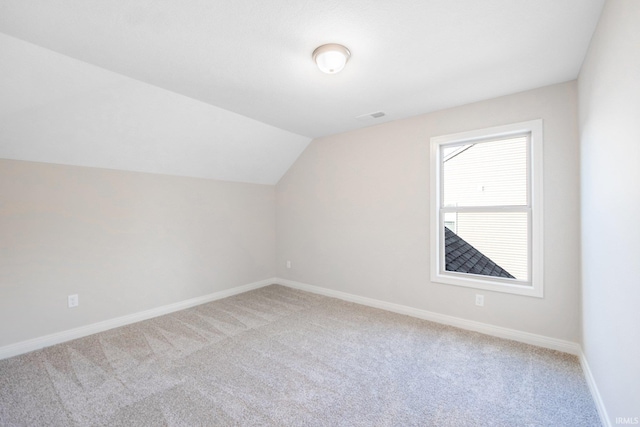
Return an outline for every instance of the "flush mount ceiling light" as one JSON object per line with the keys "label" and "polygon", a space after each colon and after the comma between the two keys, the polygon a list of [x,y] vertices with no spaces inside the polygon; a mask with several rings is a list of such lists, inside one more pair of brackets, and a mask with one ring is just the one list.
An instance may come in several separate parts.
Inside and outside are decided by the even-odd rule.
{"label": "flush mount ceiling light", "polygon": [[351,54],[347,48],[338,44],[326,44],[317,48],[313,53],[313,58],[320,70],[328,74],[334,74],[340,72],[345,66]]}

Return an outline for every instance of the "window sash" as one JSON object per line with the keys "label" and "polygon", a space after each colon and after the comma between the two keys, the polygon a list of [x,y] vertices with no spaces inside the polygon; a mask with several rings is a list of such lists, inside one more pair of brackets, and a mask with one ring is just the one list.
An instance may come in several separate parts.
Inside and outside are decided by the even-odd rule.
{"label": "window sash", "polygon": [[[510,206],[506,207],[494,207],[490,209],[472,207],[458,208],[441,208],[439,218],[439,274],[444,275],[451,275],[455,277],[464,277],[468,275],[476,278],[476,280],[483,280],[505,284],[516,284],[520,286],[533,286],[532,279],[533,264],[532,259],[532,221],[531,208],[526,206]],[[503,278],[498,277],[481,275],[470,273],[463,273],[446,270],[446,253],[444,232],[445,222],[445,214],[450,212],[459,213],[484,213],[519,212],[527,214],[527,279]]]}
{"label": "window sash", "polygon": [[[438,149],[438,165],[440,190],[439,193],[439,205],[441,208],[445,207],[445,190],[444,169],[443,165],[446,160],[444,153],[445,148],[456,147],[462,147],[468,145],[482,144],[505,141],[523,137],[526,138],[525,162],[527,170],[525,176],[526,181],[525,185],[526,197],[526,204],[522,205],[503,205],[506,206],[526,206],[531,207],[532,198],[531,194],[532,176],[531,159],[532,145],[531,130],[523,132],[500,137],[487,137],[482,139],[470,141],[460,141],[456,142],[439,144]],[[476,206],[479,208],[488,207],[494,207],[491,205]],[[463,207],[474,207],[473,205]]]}

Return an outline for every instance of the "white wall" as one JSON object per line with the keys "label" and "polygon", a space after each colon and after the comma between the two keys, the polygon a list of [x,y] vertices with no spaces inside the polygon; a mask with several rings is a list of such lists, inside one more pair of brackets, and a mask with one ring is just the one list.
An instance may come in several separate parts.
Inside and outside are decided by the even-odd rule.
{"label": "white wall", "polygon": [[612,424],[617,417],[640,417],[640,121],[640,3],[636,0],[616,0],[607,2],[579,77],[579,104],[581,143],[582,213],[583,339],[584,351]]}
{"label": "white wall", "polygon": [[[275,276],[274,256],[275,238],[275,190],[273,186],[229,182],[7,160],[0,161],[0,347],[25,340],[177,302],[269,278]],[[67,309],[67,294],[79,293],[80,305],[74,309]]]}
{"label": "white wall", "polygon": [[[277,185],[277,269],[279,277],[371,298],[575,342],[580,339],[579,310],[579,179],[576,83],[569,82],[337,135],[314,140]],[[429,282],[429,137],[530,120],[538,118],[544,119],[545,229],[545,295],[544,299],[483,291]],[[475,293],[485,294],[485,308],[474,306]],[[292,269],[285,268],[286,260],[292,260]]]}

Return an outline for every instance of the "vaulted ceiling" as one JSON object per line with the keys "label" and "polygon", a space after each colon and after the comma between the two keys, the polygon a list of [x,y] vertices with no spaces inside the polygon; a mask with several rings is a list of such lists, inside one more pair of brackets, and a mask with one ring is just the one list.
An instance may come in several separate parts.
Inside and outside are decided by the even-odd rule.
{"label": "vaulted ceiling", "polygon": [[[576,78],[605,0],[305,0],[236,1],[216,0],[140,0],[0,0],[0,157],[267,184],[275,184],[313,138],[574,79]],[[332,75],[321,74],[310,58],[315,47],[330,42],[345,44],[353,54],[343,73]],[[363,122],[355,117],[383,110],[385,117]]]}

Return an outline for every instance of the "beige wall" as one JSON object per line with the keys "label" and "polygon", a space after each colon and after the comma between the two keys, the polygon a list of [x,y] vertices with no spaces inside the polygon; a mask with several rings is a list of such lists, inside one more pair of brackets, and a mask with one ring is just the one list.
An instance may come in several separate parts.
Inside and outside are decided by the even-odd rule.
{"label": "beige wall", "polygon": [[[275,273],[274,258],[275,236],[275,191],[273,186],[248,184],[6,160],[0,160],[0,346],[161,306],[273,277]],[[79,293],[80,305],[74,309],[67,309],[67,294]]]}
{"label": "beige wall", "polygon": [[640,123],[640,2],[636,0],[616,0],[607,2],[579,77],[582,186],[582,251],[584,351],[609,416],[611,424],[615,426],[617,417],[640,419]]}
{"label": "beige wall", "polygon": [[[576,107],[576,83],[569,82],[342,134],[314,140],[277,186],[277,269],[279,277],[371,298],[575,342],[579,341],[579,166]],[[530,120],[544,119],[545,229],[545,297],[541,299],[472,289],[429,282],[429,137]],[[474,306],[475,293],[485,294],[485,308]],[[286,260],[292,260],[292,269],[286,269]]]}

